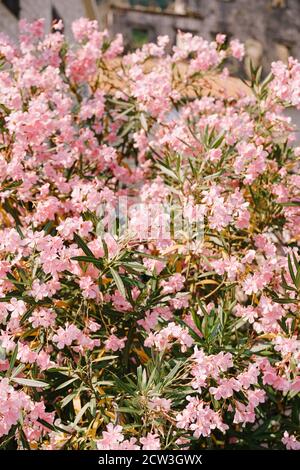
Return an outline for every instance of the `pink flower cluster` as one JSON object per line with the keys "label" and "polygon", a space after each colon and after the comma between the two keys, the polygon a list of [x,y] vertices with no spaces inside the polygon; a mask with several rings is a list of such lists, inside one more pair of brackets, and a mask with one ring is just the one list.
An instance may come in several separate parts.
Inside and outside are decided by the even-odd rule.
{"label": "pink flower cluster", "polygon": [[29,442],[38,440],[43,433],[47,432],[47,428],[38,422],[38,419],[42,419],[50,424],[53,424],[54,414],[52,413],[46,413],[44,404],[41,402],[34,402],[22,391],[16,391],[9,383],[8,379],[4,378],[0,380],[0,410],[1,414],[0,423],[0,437],[8,434],[12,426],[16,425],[24,414],[24,425],[23,429]]}
{"label": "pink flower cluster", "polygon": [[144,343],[147,347],[155,346],[158,350],[162,351],[170,348],[173,343],[179,343],[182,352],[186,352],[187,348],[191,347],[193,343],[193,339],[189,334],[187,328],[183,328],[179,325],[176,325],[173,321],[167,325],[169,326],[163,328],[158,332],[154,333],[150,333]]}
{"label": "pink flower cluster", "polygon": [[[190,33],[179,32],[177,45],[171,48],[165,36],[132,52],[124,52],[121,34],[111,39],[107,31],[99,31],[97,22],[80,19],[73,24],[73,42],[68,45],[58,21],[51,34],[44,33],[44,21],[20,21],[20,36],[17,44],[1,34],[0,43],[0,445],[11,442],[16,448],[144,450],[195,448],[257,447],[299,449],[298,404],[300,385],[300,349],[298,312],[300,299],[300,222],[299,165],[300,147],[295,146],[294,124],[284,113],[285,107],[300,106],[300,63],[290,57],[288,64],[273,63],[271,77],[252,86],[234,81],[223,64],[244,58],[245,48],[236,38],[229,41],[220,33],[212,43]],[[167,221],[169,234],[162,230],[162,219]],[[183,222],[176,234],[173,230],[179,219]],[[126,211],[120,205],[126,199]]]}
{"label": "pink flower cluster", "polygon": [[176,416],[177,426],[181,429],[185,429],[193,431],[193,436],[197,438],[201,436],[205,437],[210,436],[211,432],[215,429],[219,429],[223,434],[229,427],[224,423],[222,421],[220,414],[211,409],[209,405],[205,404],[200,398],[196,397],[188,396],[187,401],[189,402],[187,406],[183,411]]}
{"label": "pink flower cluster", "polygon": [[107,430],[103,432],[102,439],[97,440],[97,450],[140,450],[138,449],[146,450],[160,450],[160,443],[159,436],[154,433],[148,433],[145,437],[141,437],[138,444],[136,438],[132,438],[128,440],[124,438],[123,430],[122,426],[118,425],[114,426],[111,422],[107,426]]}

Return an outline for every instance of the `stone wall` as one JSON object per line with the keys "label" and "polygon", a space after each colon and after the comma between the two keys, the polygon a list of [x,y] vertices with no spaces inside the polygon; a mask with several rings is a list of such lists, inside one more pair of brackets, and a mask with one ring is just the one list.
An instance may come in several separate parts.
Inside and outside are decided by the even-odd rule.
{"label": "stone wall", "polygon": [[17,36],[18,28],[17,20],[13,14],[0,2],[0,32],[3,32],[14,38]]}
{"label": "stone wall", "polygon": [[238,38],[246,43],[247,48],[258,60],[262,60],[263,65],[266,67],[274,60],[286,60],[288,55],[292,55],[300,59],[300,0],[231,0],[227,1],[221,0],[192,0],[193,3],[201,13],[204,19],[201,28],[201,34],[208,38],[213,35],[216,31],[221,31]]}
{"label": "stone wall", "polygon": [[[109,26],[113,33],[122,32],[128,45],[132,39],[132,31],[138,28],[148,31],[149,41],[160,35],[168,34],[173,45],[176,41],[176,32],[179,28],[184,31],[190,31],[211,40],[217,32],[224,32],[230,37],[237,37],[246,44],[247,51],[255,64],[262,64],[265,70],[269,69],[269,64],[274,60],[280,59],[286,61],[288,56],[292,55],[300,59],[300,0],[176,0],[166,11],[158,13],[139,7],[130,7],[129,3],[124,0],[115,0],[111,2],[109,14],[105,13],[109,19]],[[100,15],[102,6],[106,4],[107,10],[107,0],[99,0]]]}
{"label": "stone wall", "polygon": [[[74,20],[79,18],[89,16],[87,17],[96,16],[90,13],[99,11],[95,7],[96,2],[77,0],[20,0],[20,18],[25,18],[30,21],[40,18],[45,18],[46,27],[46,31],[50,31],[51,27],[53,8],[55,8],[57,14],[63,19],[65,28],[65,33],[68,38],[71,38],[71,25]],[[14,16],[4,4],[0,1],[0,31],[10,35],[16,39],[18,35],[18,18]]]}

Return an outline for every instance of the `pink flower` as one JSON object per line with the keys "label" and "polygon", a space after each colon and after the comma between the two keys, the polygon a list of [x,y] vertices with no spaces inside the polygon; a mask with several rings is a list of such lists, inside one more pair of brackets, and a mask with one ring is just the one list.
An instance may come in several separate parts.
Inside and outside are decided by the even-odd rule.
{"label": "pink flower", "polygon": [[[231,76],[223,63],[233,57],[242,60],[245,46],[220,34],[211,42],[195,34],[179,32],[173,48],[164,35],[134,51],[125,51],[121,34],[111,39],[107,31],[99,31],[98,23],[81,17],[72,26],[74,40],[69,44],[58,21],[49,35],[45,30],[45,20],[21,21],[19,41],[12,41],[0,32],[0,101],[1,105],[0,172],[0,436],[4,446],[24,447],[21,428],[31,448],[60,449],[72,435],[77,440],[93,425],[94,413],[87,405],[99,377],[99,353],[110,351],[116,357],[101,369],[103,384],[123,372],[124,348],[129,355],[130,385],[125,394],[119,389],[97,404],[105,420],[109,414],[113,422],[82,446],[111,450],[159,449],[164,445],[176,448],[195,446],[206,448],[212,438],[216,447],[220,446],[218,435],[230,429],[229,443],[249,445],[251,435],[243,430],[248,422],[250,431],[267,424],[271,388],[279,405],[274,421],[273,447],[300,448],[298,435],[282,428],[300,390],[299,364],[300,346],[296,319],[299,308],[298,276],[300,228],[299,187],[299,147],[295,146],[294,123],[283,111],[290,106],[300,108],[300,63],[295,59],[271,64],[272,78],[263,84],[263,93],[255,93]],[[81,418],[70,404],[60,413],[64,403],[73,397],[73,376],[81,387]],[[51,369],[57,367],[66,378],[60,387],[53,386]],[[111,275],[113,269],[121,275],[126,287],[125,297]],[[130,401],[141,411],[140,416],[122,411]],[[39,386],[25,380],[50,381],[51,393]],[[192,390],[186,401],[177,390]],[[130,348],[124,332],[133,334]],[[167,382],[160,388],[157,373]],[[57,410],[57,430],[51,430]],[[240,437],[230,437],[236,427]],[[141,362],[146,370],[139,376]],[[151,350],[143,351],[142,343]]]}
{"label": "pink flower", "polygon": [[155,274],[159,275],[164,268],[166,264],[166,263],[159,260],[148,258],[144,258],[143,261],[143,263],[150,272],[155,272]]}
{"label": "pink flower", "polygon": [[11,311],[11,316],[14,318],[18,318],[22,316],[25,312],[26,311],[26,307],[25,303],[21,300],[17,300],[16,298],[12,298],[10,301],[10,303],[6,305],[7,310]]}
{"label": "pink flower", "polygon": [[80,278],[79,284],[81,289],[82,289],[82,293],[83,297],[91,299],[99,299],[100,295],[99,288],[97,284],[96,284],[90,276],[84,276]]}
{"label": "pink flower", "polygon": [[247,389],[252,385],[258,384],[257,383],[260,372],[257,365],[255,364],[249,364],[248,369],[241,373],[237,375],[237,380],[239,384],[244,388],[242,389]]}
{"label": "pink flower", "polygon": [[290,435],[286,430],[283,435],[282,442],[282,443],[286,446],[287,450],[300,450],[300,441],[298,441],[294,435]]}
{"label": "pink flower", "polygon": [[140,446],[135,443],[137,442],[136,438],[125,439],[123,433],[123,427],[118,425],[114,426],[111,422],[107,426],[107,430],[103,432],[103,438],[96,441],[98,451],[99,450],[139,450]]}
{"label": "pink flower", "polygon": [[45,352],[43,350],[36,354],[36,362],[38,365],[41,371],[43,371],[55,366],[55,363],[50,359],[50,355]]}
{"label": "pink flower", "polygon": [[82,237],[89,235],[88,234],[92,229],[92,223],[89,221],[85,221],[80,217],[77,218],[75,217],[71,218],[68,218],[62,222],[60,224],[57,228],[57,230],[63,238],[68,239],[72,239],[74,234],[74,233],[78,232]]}
{"label": "pink flower", "polygon": [[154,312],[147,311],[145,314],[145,318],[137,321],[137,323],[143,327],[147,332],[150,332],[152,328],[153,329],[154,329],[158,322],[159,314],[157,311],[152,311]]}
{"label": "pink flower", "polygon": [[190,429],[193,433],[194,437],[199,438],[201,435],[205,437],[209,436],[211,433],[211,431],[217,428],[224,433],[228,428],[228,426],[222,422],[219,414],[214,411],[207,405],[202,402],[198,397],[194,397],[188,396],[187,399],[189,403],[185,409],[181,413],[176,416],[177,424],[178,429]]}
{"label": "pink flower", "polygon": [[192,368],[191,372],[193,377],[193,379],[191,383],[192,387],[196,389],[201,392],[202,387],[207,386],[207,379],[211,378],[218,379],[221,372],[225,372],[233,366],[232,355],[229,353],[225,353],[221,352],[216,355],[206,355],[202,349],[198,350],[195,346],[194,353],[191,358],[192,360]]}
{"label": "pink flower", "polygon": [[36,352],[31,350],[29,346],[27,344],[23,344],[19,342],[18,345],[18,352],[17,357],[21,362],[26,363],[32,363],[36,362],[37,354]]}
{"label": "pink flower", "polygon": [[218,387],[210,387],[209,391],[213,394],[216,400],[220,400],[221,398],[225,399],[230,397],[233,395],[234,391],[238,391],[241,389],[241,385],[235,379],[231,378],[229,379],[221,379],[219,383]]}
{"label": "pink flower", "polygon": [[112,298],[113,304],[117,311],[128,311],[132,310],[132,306],[123,296],[117,289],[112,296]]}
{"label": "pink flower", "polygon": [[50,309],[41,308],[34,311],[29,319],[31,322],[34,328],[41,327],[48,328],[55,325],[56,314],[55,312],[50,310]]}
{"label": "pink flower", "polygon": [[292,354],[297,352],[300,351],[300,341],[298,340],[296,335],[292,336],[294,337],[289,338],[285,338],[282,336],[277,336],[274,341],[275,345],[274,349],[281,352],[283,356],[287,355],[288,354]]}
{"label": "pink flower", "polygon": [[92,37],[92,36],[97,29],[97,22],[95,21],[91,21],[86,18],[81,18],[73,22],[72,26],[72,30],[74,37],[76,41],[81,41],[88,38]]}
{"label": "pink flower", "polygon": [[69,325],[64,329],[61,327],[58,328],[57,333],[53,335],[52,341],[56,343],[58,348],[62,350],[65,346],[69,346],[73,343],[72,342],[78,339],[81,333],[79,329],[74,325]]}
{"label": "pink flower", "polygon": [[261,403],[264,403],[266,399],[266,392],[263,390],[256,389],[254,390],[248,390],[247,394],[249,403],[249,407],[254,409],[255,408]]}
{"label": "pink flower", "polygon": [[163,328],[158,332],[154,334],[150,333],[146,339],[144,344],[148,347],[155,346],[158,350],[162,351],[171,347],[171,343],[173,340],[177,341],[181,346],[181,351],[184,352],[193,344],[193,340],[189,334],[187,328],[183,328],[171,321],[167,327]]}
{"label": "pink flower", "polygon": [[16,391],[9,383],[7,378],[4,378],[0,380],[0,437],[8,434],[12,426],[16,425],[23,415],[22,425],[25,433],[29,441],[34,440],[38,440],[44,431],[43,426],[37,422],[38,418],[42,418],[43,419],[51,424],[53,424],[54,414],[45,412],[45,407],[43,402],[34,403],[23,391]]}
{"label": "pink flower", "polygon": [[246,423],[254,423],[255,421],[255,413],[252,407],[247,406],[244,404],[238,401],[236,401],[236,407],[234,416],[233,423],[237,424],[242,423],[244,428]]}
{"label": "pink flower", "polygon": [[124,440],[124,437],[122,433],[122,426],[117,425],[115,426],[111,423],[110,422],[107,426],[107,430],[103,432],[103,438],[97,441],[97,446],[98,450],[108,450],[112,449]]}
{"label": "pink flower", "polygon": [[142,444],[142,450],[160,450],[160,442],[158,434],[147,433],[149,434],[145,435],[147,436],[140,439],[140,443]]}
{"label": "pink flower", "polygon": [[222,150],[220,149],[210,149],[207,155],[209,160],[215,163],[219,161],[222,155]]}
{"label": "pink flower", "polygon": [[219,44],[224,44],[224,43],[226,39],[226,35],[224,34],[220,34],[220,33],[216,35],[216,42]]}
{"label": "pink flower", "polygon": [[228,279],[232,281],[236,279],[237,276],[239,271],[241,272],[245,269],[244,268],[240,262],[238,261],[236,257],[233,256],[228,259],[224,259],[216,260],[211,263],[212,267],[216,272],[217,274],[222,275],[226,272],[228,277]]}
{"label": "pink flower", "polygon": [[125,343],[127,339],[126,337],[120,338],[113,334],[111,334],[105,342],[105,349],[107,350],[111,350],[115,352],[125,347]]}
{"label": "pink flower", "polygon": [[255,320],[256,320],[258,316],[258,312],[257,311],[254,307],[250,306],[247,306],[245,307],[239,304],[235,307],[235,314],[239,317],[243,318],[249,322],[249,323],[253,324]]}
{"label": "pink flower", "polygon": [[101,327],[101,325],[97,322],[91,319],[88,319],[87,323],[87,327],[91,332],[95,332],[99,330]]}
{"label": "pink flower", "polygon": [[162,410],[167,412],[169,411],[171,407],[171,403],[172,403],[170,399],[155,397],[149,401],[149,407],[150,409],[154,409],[158,411]]}
{"label": "pink flower", "polygon": [[185,280],[184,276],[178,273],[173,274],[168,280],[162,280],[161,284],[163,288],[163,292],[167,294],[177,292],[181,290],[184,286],[184,282]]}
{"label": "pink flower", "polygon": [[245,52],[245,49],[243,44],[237,39],[234,39],[230,41],[230,46],[232,55],[239,60],[242,60],[244,56]]}

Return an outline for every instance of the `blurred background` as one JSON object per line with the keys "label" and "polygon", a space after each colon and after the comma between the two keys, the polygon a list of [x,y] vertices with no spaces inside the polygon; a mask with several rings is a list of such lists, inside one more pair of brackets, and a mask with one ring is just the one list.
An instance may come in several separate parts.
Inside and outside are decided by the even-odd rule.
{"label": "blurred background", "polygon": [[271,62],[279,59],[286,62],[289,55],[300,58],[300,0],[113,0],[0,0],[0,30],[14,37],[18,35],[18,20],[23,17],[32,20],[42,17],[46,18],[46,26],[50,32],[52,20],[62,19],[65,26],[65,34],[71,39],[71,24],[73,20],[82,16],[98,20],[102,29],[108,28],[112,35],[116,33],[123,33],[127,50],[131,50],[155,39],[160,35],[168,35],[170,39],[170,47],[176,43],[178,30],[200,35],[209,40],[213,39],[218,32],[226,33],[229,38],[236,37],[245,43],[247,58],[244,65],[246,72],[250,58],[255,66],[262,65],[266,73]]}
{"label": "blurred background", "polygon": [[[33,20],[43,17],[46,21],[46,28],[50,32],[53,21],[61,19],[64,24],[64,31],[68,39],[72,40],[71,24],[76,19],[83,17],[98,20],[101,29],[108,29],[111,35],[123,33],[126,51],[133,50],[147,42],[154,41],[160,35],[168,35],[170,39],[169,49],[179,41],[178,30],[200,35],[208,40],[213,40],[218,32],[225,33],[229,39],[235,37],[244,42],[246,49],[246,56],[242,66],[236,64],[237,70],[232,63],[229,71],[244,77],[248,75],[250,61],[255,67],[262,66],[264,76],[269,72],[271,61],[280,60],[286,63],[290,55],[300,59],[300,0],[0,0],[0,30],[17,39],[18,35],[18,21],[22,18]],[[297,126],[297,143],[300,144],[300,111],[291,108],[286,113],[294,119]]]}

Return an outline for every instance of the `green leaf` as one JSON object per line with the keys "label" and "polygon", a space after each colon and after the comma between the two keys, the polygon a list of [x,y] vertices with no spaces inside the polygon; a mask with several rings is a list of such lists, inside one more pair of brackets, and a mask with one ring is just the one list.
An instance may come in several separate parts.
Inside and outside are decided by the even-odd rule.
{"label": "green leaf", "polygon": [[201,331],[201,322],[198,314],[192,309],[191,312],[192,318],[196,327]]}
{"label": "green leaf", "polygon": [[140,116],[140,121],[143,129],[147,132],[148,130],[148,124],[145,116],[144,113],[141,113]]}
{"label": "green leaf", "polygon": [[74,240],[77,245],[81,248],[86,255],[94,259],[96,259],[94,255],[91,250],[90,250],[86,244],[78,234],[74,234]]}
{"label": "green leaf", "polygon": [[116,270],[111,267],[110,270],[111,273],[118,289],[124,298],[126,298],[126,292],[125,287],[121,278],[119,274]]}
{"label": "green leaf", "polygon": [[31,379],[21,378],[13,377],[15,378],[11,378],[11,382],[12,381],[20,385],[22,385],[31,387],[46,388],[50,386],[46,383],[41,381]]}
{"label": "green leaf", "polygon": [[106,259],[110,258],[109,257],[109,252],[107,244],[103,236],[101,240],[102,240],[102,242],[103,248]]}
{"label": "green leaf", "polygon": [[292,254],[295,268],[295,281],[294,283],[297,288],[299,287],[300,279],[300,263],[299,263],[295,254],[293,250]]}
{"label": "green leaf", "polygon": [[64,388],[66,387],[77,380],[78,380],[78,377],[74,377],[69,380],[61,384],[58,387],[57,386],[55,390],[59,390]]}
{"label": "green leaf", "polygon": [[30,447],[30,445],[23,430],[21,426],[19,426],[19,433],[22,444],[24,448],[24,449],[31,450]]}
{"label": "green leaf", "polygon": [[288,256],[288,265],[290,274],[293,281],[296,286],[296,278],[293,267],[292,262],[290,255],[289,253]]}
{"label": "green leaf", "polygon": [[117,355],[112,355],[108,356],[104,356],[99,358],[94,359],[92,362],[93,363],[98,362],[96,363],[100,362],[103,362],[108,360],[112,360],[118,357]]}
{"label": "green leaf", "polygon": [[60,403],[61,403],[61,408],[63,408],[77,396],[78,392],[78,390],[76,390],[76,391],[70,394],[65,397],[64,398]]}
{"label": "green leaf", "polygon": [[282,304],[289,304],[293,303],[294,304],[298,304],[298,301],[294,299],[290,298],[283,298],[275,297],[276,296],[272,297],[272,300],[277,303]]}
{"label": "green leaf", "polygon": [[143,410],[138,410],[134,408],[128,407],[119,407],[118,410],[120,413],[124,413],[135,414],[139,416],[141,416],[143,414]]}
{"label": "green leaf", "polygon": [[24,322],[28,319],[31,314],[35,310],[36,306],[34,305],[32,305],[23,315],[21,318],[20,323],[21,325],[25,323]]}
{"label": "green leaf", "polygon": [[100,380],[102,381],[97,381],[96,384],[98,386],[112,386],[113,384],[113,382],[112,381],[104,380]]}
{"label": "green leaf", "polygon": [[134,121],[129,121],[123,128],[123,130],[119,136],[121,138],[125,137],[128,133],[129,134],[133,129],[134,131],[135,123]]}
{"label": "green leaf", "polygon": [[145,272],[146,271],[146,267],[143,265],[137,262],[125,262],[121,264],[123,266],[139,273],[141,272]]}
{"label": "green leaf", "polygon": [[68,431],[68,430],[58,426],[54,425],[50,423],[49,423],[41,418],[38,418],[37,421],[44,426],[52,431],[57,432],[62,432],[68,434],[73,434]]}
{"label": "green leaf", "polygon": [[6,358],[6,352],[5,347],[4,349],[1,345],[0,347],[0,360],[4,361]]}
{"label": "green leaf", "polygon": [[225,137],[225,135],[223,132],[219,134],[215,139],[211,145],[212,148],[218,148],[221,144],[223,141]]}
{"label": "green leaf", "polygon": [[103,267],[103,261],[94,257],[88,256],[77,256],[70,258],[73,260],[81,262],[91,263],[94,264],[100,271]]}
{"label": "green leaf", "polygon": [[19,365],[12,370],[11,375],[11,379],[17,376],[23,372],[23,371],[26,367],[26,365],[21,363]]}
{"label": "green leaf", "polygon": [[183,362],[178,361],[175,365],[166,376],[163,381],[163,386],[166,387],[166,386],[171,384],[174,379],[175,379],[177,374],[182,367],[183,367],[185,363]]}
{"label": "green leaf", "polygon": [[15,364],[18,352],[18,343],[17,343],[12,354],[10,361],[9,368],[7,372],[7,376],[10,376]]}
{"label": "green leaf", "polygon": [[156,163],[157,167],[166,175],[177,181],[179,181],[179,179],[178,177],[172,170],[161,164]]}
{"label": "green leaf", "polygon": [[278,204],[282,205],[280,206],[289,207],[293,207],[300,206],[300,201],[291,201],[289,202],[279,202]]}
{"label": "green leaf", "polygon": [[43,229],[45,233],[45,234],[49,234],[54,226],[54,225],[53,221],[48,221],[45,225]]}
{"label": "green leaf", "polygon": [[297,288],[298,290],[300,287],[300,265],[299,263],[296,276],[296,280],[295,285]]}
{"label": "green leaf", "polygon": [[77,415],[74,421],[74,425],[76,426],[77,425],[84,414],[90,406],[90,403],[89,402],[85,404],[81,409]]}

